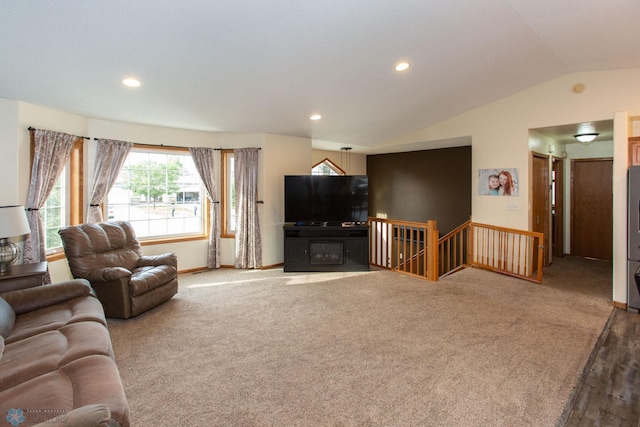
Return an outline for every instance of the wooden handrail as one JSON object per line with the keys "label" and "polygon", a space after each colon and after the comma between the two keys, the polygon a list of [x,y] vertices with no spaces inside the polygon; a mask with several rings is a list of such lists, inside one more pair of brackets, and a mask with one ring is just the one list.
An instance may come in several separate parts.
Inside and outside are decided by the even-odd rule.
{"label": "wooden handrail", "polygon": [[436,281],[438,276],[437,267],[437,231],[435,221],[425,223],[377,218],[369,218],[370,230],[370,261],[371,265],[389,269],[407,274],[418,276]]}
{"label": "wooden handrail", "polygon": [[534,232],[467,221],[438,239],[437,222],[430,219],[427,223],[379,218],[369,218],[370,230],[370,264],[435,281],[464,267],[473,266],[540,283],[542,279],[542,269],[544,249],[542,233]]}
{"label": "wooden handrail", "polygon": [[427,223],[423,222],[408,221],[402,220],[395,220],[384,218],[369,217],[369,222],[376,222],[389,224],[396,225],[414,227],[425,227]]}
{"label": "wooden handrail", "polygon": [[449,239],[455,235],[459,233],[469,226],[471,224],[471,220],[469,220],[454,229],[445,235],[441,237],[440,236],[439,242],[442,242]]}
{"label": "wooden handrail", "polygon": [[469,246],[468,244],[471,220],[469,220],[448,233],[439,239],[438,243],[439,261],[439,276],[445,276],[469,265]]}
{"label": "wooden handrail", "polygon": [[487,269],[538,283],[542,283],[542,270],[544,250],[544,237],[543,233],[520,230],[509,228],[471,222],[469,239],[470,249],[470,265]]}
{"label": "wooden handrail", "polygon": [[526,235],[534,237],[543,237],[543,233],[523,230],[492,225],[484,224],[480,223],[470,222],[470,225],[484,228],[503,231],[511,233],[518,234]]}

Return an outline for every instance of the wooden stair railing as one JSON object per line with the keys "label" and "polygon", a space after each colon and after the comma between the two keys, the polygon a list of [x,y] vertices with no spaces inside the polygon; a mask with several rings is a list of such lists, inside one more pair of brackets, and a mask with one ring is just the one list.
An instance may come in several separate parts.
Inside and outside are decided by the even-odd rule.
{"label": "wooden stair railing", "polygon": [[439,277],[443,277],[459,270],[465,267],[469,266],[469,244],[470,227],[471,221],[467,221],[439,239],[438,245],[439,259],[438,267]]}
{"label": "wooden stair railing", "polygon": [[429,248],[437,248],[437,235],[436,222],[431,220],[426,223],[370,218],[370,261],[371,265],[425,278],[436,281],[438,276],[437,267],[437,249],[429,250]]}
{"label": "wooden stair railing", "polygon": [[542,282],[542,272],[544,252],[544,233],[526,231],[471,222],[470,227],[469,243],[470,247],[470,265],[487,269],[538,283]]}
{"label": "wooden stair railing", "polygon": [[539,283],[542,281],[543,245],[543,234],[471,222],[466,222],[439,239],[436,221],[431,219],[426,223],[369,218],[370,228],[370,261],[371,265],[425,278],[434,281],[467,266],[477,267]]}

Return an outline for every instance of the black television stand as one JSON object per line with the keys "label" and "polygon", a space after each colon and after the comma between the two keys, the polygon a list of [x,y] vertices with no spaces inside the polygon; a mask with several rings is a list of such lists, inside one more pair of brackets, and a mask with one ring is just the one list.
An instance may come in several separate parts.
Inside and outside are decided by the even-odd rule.
{"label": "black television stand", "polygon": [[351,225],[347,226],[335,225],[284,225],[284,272],[336,271],[369,271],[369,225]]}

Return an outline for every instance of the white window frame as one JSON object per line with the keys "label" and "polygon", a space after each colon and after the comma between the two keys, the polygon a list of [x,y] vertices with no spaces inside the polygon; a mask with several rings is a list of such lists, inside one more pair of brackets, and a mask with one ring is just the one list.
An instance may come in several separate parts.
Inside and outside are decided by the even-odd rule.
{"label": "white window frame", "polygon": [[346,175],[346,172],[338,166],[328,158],[326,158],[312,166],[311,171],[311,175]]}
{"label": "white window frame", "polygon": [[[69,167],[66,165],[63,171],[53,188],[49,197],[45,203],[40,209],[40,213],[44,226],[44,241],[45,251],[47,255],[52,255],[62,251],[62,244],[59,235],[56,241],[56,245],[52,247],[52,243],[48,237],[50,231],[56,231],[69,223],[69,210],[68,201],[70,198],[68,182],[69,180]],[[52,206],[52,201],[50,199],[59,187],[60,189],[60,206]],[[51,224],[50,216],[54,215],[54,209],[60,209],[60,220],[55,225]]]}

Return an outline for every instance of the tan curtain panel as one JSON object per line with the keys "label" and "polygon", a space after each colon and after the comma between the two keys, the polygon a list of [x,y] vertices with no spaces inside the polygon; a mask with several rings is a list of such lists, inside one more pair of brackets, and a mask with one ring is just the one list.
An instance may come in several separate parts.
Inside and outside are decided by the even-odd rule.
{"label": "tan curtain panel", "polygon": [[210,202],[210,210],[209,214],[210,220],[207,263],[207,268],[220,268],[220,236],[219,213],[219,204],[217,198],[215,183],[215,160],[219,152],[213,148],[189,148],[190,153],[206,190],[207,196]]}
{"label": "tan curtain panel", "polygon": [[235,268],[258,268],[262,267],[261,235],[258,214],[258,200],[257,196],[258,186],[259,148],[254,148],[234,149],[235,194],[236,216],[237,223],[235,240],[236,244],[235,263]]}
{"label": "tan curtain panel", "polygon": [[[31,231],[24,242],[24,263],[31,263],[40,262],[46,260],[45,243],[45,234],[46,228],[39,209],[43,207],[69,159],[75,143],[78,138],[77,136],[52,131],[35,129],[34,134],[34,152],[30,183],[27,196],[27,217]],[[50,278],[48,270],[44,277],[45,283],[50,283]]]}
{"label": "tan curtain panel", "polygon": [[97,223],[103,221],[102,203],[118,177],[120,171],[126,159],[128,154],[133,146],[132,142],[119,141],[103,139],[99,139],[96,157],[95,167],[88,211],[87,212],[87,223]]}

